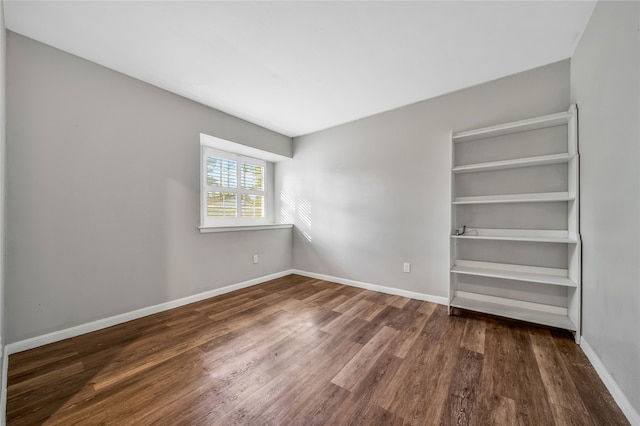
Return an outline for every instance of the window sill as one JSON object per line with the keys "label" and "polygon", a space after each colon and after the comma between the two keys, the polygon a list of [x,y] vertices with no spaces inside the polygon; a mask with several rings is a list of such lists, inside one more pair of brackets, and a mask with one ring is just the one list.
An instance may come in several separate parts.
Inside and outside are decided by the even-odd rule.
{"label": "window sill", "polygon": [[289,229],[294,226],[291,224],[262,224],[258,225],[244,225],[222,226],[199,226],[200,233],[216,233],[227,232],[250,231],[262,230],[283,229]]}

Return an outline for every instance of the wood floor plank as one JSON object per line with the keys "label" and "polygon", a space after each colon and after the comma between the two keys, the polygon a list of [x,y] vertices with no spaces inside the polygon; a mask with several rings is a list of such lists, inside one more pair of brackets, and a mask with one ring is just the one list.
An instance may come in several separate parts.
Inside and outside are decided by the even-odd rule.
{"label": "wood floor plank", "polygon": [[96,374],[92,381],[95,389],[99,390],[115,384],[129,377],[139,374],[152,367],[188,351],[220,335],[225,329],[205,328],[199,328],[186,330],[175,334],[176,340],[163,339],[159,341],[154,341],[152,345],[147,345],[143,348],[133,349],[128,348],[111,363]]}
{"label": "wood floor plank", "polygon": [[395,296],[394,300],[390,303],[390,305],[397,308],[402,309],[411,301],[411,299],[406,297],[400,296]]}
{"label": "wood floor plank", "polygon": [[415,299],[409,299],[409,300],[404,306],[402,309],[409,311],[416,311],[422,306],[423,302],[419,300]]}
{"label": "wood floor plank", "polygon": [[336,414],[330,419],[328,424],[345,425],[399,425],[404,425],[404,420],[395,414],[365,400],[355,401],[348,399],[342,404],[348,406],[353,404],[353,408],[345,412],[336,411]]}
{"label": "wood floor plank", "polygon": [[[274,357],[280,352],[280,358],[283,358],[283,348],[290,343],[292,351],[301,349],[293,343],[295,336],[305,332],[311,328],[309,324],[301,320],[293,323],[288,327],[283,327],[277,324],[262,329],[265,331],[259,339],[253,339],[250,345],[244,346],[232,352],[227,352],[225,356],[220,356],[216,353],[214,357],[210,352],[205,354],[206,369],[213,371],[212,377],[216,377],[217,374],[226,374],[227,370],[235,368],[236,365],[241,365],[245,368],[251,368],[258,369],[261,363]],[[319,329],[316,333],[322,333]]]}
{"label": "wood floor plank", "polygon": [[351,309],[360,301],[365,299],[360,296],[362,295],[356,295],[358,296],[352,295],[354,296],[349,297],[341,304],[332,309],[336,312],[341,313],[343,314]]}
{"label": "wood floor plank", "polygon": [[422,314],[406,310],[392,306],[386,306],[372,321],[376,322],[394,329],[400,331],[408,329],[412,324],[416,316],[421,316]]}
{"label": "wood floor plank", "polygon": [[516,402],[516,409],[517,421],[524,424],[540,424],[551,425],[555,423],[551,408],[532,347],[527,329],[509,322],[496,321],[489,321],[486,328],[485,347],[485,366],[483,370],[483,391],[493,395],[497,395],[512,399]]}
{"label": "wood floor plank", "polygon": [[434,310],[422,331],[421,334],[426,337],[435,342],[439,341],[443,334],[447,326],[447,322],[449,317],[447,313],[447,308],[439,304]]}
{"label": "wood floor plank", "polygon": [[15,383],[25,382],[31,378],[39,376],[39,371],[46,369],[55,369],[57,365],[65,365],[72,359],[77,360],[79,356],[78,352],[74,350],[68,351],[63,350],[57,351],[44,352],[41,356],[34,359],[23,359],[17,367],[11,371],[11,373],[8,379],[8,387]]}
{"label": "wood floor plank", "polygon": [[301,301],[312,296],[321,291],[321,288],[308,283],[305,285],[299,285],[283,294],[290,298],[293,298]]}
{"label": "wood floor plank", "polygon": [[85,382],[90,378],[81,362],[75,362],[67,366],[51,371],[26,381],[17,383],[7,388],[7,406],[16,406],[7,416],[7,421],[19,424],[38,424],[45,420],[59,410],[64,407],[68,400],[84,387]]}
{"label": "wood floor plank", "polygon": [[[113,424],[107,412],[98,404],[90,401],[84,405],[84,409],[78,406],[65,407],[56,412],[46,419],[46,424],[73,425],[108,425]],[[27,423],[32,425],[38,423]]]}
{"label": "wood floor plank", "polygon": [[313,294],[302,300],[303,304],[307,306],[314,303],[317,304],[322,305],[322,302],[326,300],[330,300],[334,298],[336,293],[339,289],[328,287],[330,288],[326,288],[322,287],[321,289]]}
{"label": "wood floor plank", "polygon": [[264,291],[258,291],[257,289],[253,291],[254,292],[242,294],[222,300],[218,300],[212,303],[204,301],[196,302],[196,306],[193,307],[194,310],[205,315],[211,315],[226,311],[233,310],[240,306],[249,305],[258,298],[259,295],[263,295]]}
{"label": "wood floor plank", "polygon": [[[341,403],[350,393],[346,390],[328,381],[360,351],[363,345],[350,341],[345,341],[338,337],[327,334],[328,338],[314,348],[296,363],[307,373],[301,380],[281,395],[280,403],[274,405],[262,415],[262,419],[268,424],[324,424],[324,420],[333,413],[334,405]],[[338,400],[328,401],[319,395],[332,395]],[[283,406],[288,408],[283,411]]]}
{"label": "wood floor plank", "polygon": [[[253,342],[248,346],[243,346],[236,351],[228,352],[229,357],[210,356],[217,351],[215,347],[209,352],[204,355],[203,367],[209,386],[200,387],[197,391],[183,398],[182,404],[189,400],[190,404],[188,408],[180,407],[180,400],[167,408],[167,412],[180,412],[182,421],[186,424],[211,424],[216,419],[226,416],[270,383],[276,377],[280,376],[291,362],[290,358],[298,351],[302,352],[304,347],[292,341],[296,331],[304,331],[300,328],[291,328],[276,335],[272,335],[272,339],[265,338],[258,342]],[[216,406],[212,407],[207,403],[212,400],[216,400]],[[290,353],[286,355],[287,343],[291,343]],[[310,336],[306,336],[309,341],[318,340]]]}
{"label": "wood floor plank", "polygon": [[515,400],[497,395],[492,395],[487,393],[483,394],[479,392],[480,394],[475,412],[469,424],[473,426],[492,426],[515,425],[519,424],[517,418]]}
{"label": "wood floor plank", "polygon": [[572,336],[557,330],[552,330],[554,342],[570,375],[591,418],[594,424],[606,426],[623,425],[629,424],[627,420],[622,412],[606,389],[604,385],[600,380],[594,368],[589,362],[586,356],[577,344],[576,345]]}
{"label": "wood floor plank", "polygon": [[448,314],[445,306],[296,275],[292,275],[9,356],[6,421],[12,425],[286,425],[462,424],[475,425],[625,425],[626,419],[569,333],[485,316]]}
{"label": "wood floor plank", "polygon": [[461,343],[461,347],[482,354],[484,353],[485,337],[486,326],[485,322],[479,321],[467,321],[463,335]]}
{"label": "wood floor plank", "polygon": [[375,303],[378,303],[384,305],[396,307],[400,309],[404,306],[396,306],[393,304],[398,304],[406,301],[400,296],[383,293],[369,291],[365,291],[367,292],[362,294],[369,300]]}
{"label": "wood floor plank", "polygon": [[369,302],[371,303],[369,307],[363,311],[358,315],[361,318],[366,321],[374,321],[378,314],[384,310],[386,306],[375,302]]}
{"label": "wood floor plank", "polygon": [[[399,370],[395,375],[392,383],[389,387],[390,391],[377,397],[377,403],[383,408],[397,414],[411,422],[411,418],[416,409],[422,406],[430,387],[441,366],[435,362],[438,357],[438,344],[427,337],[420,335],[408,352]],[[449,318],[445,316],[440,319],[444,321]]]}
{"label": "wood floor plank", "polygon": [[297,364],[289,364],[287,367],[262,387],[245,399],[230,412],[215,421],[224,424],[263,424],[262,416],[274,402],[278,400],[287,389],[295,385],[303,375],[302,369]]}
{"label": "wood floor plank", "polygon": [[78,361],[64,367],[53,370],[47,373],[42,374],[23,381],[17,382],[7,387],[11,392],[8,398],[12,399],[19,398],[24,398],[25,394],[33,393],[35,391],[41,389],[45,386],[84,372],[85,370],[83,363]]}
{"label": "wood floor plank", "polygon": [[197,311],[207,316],[210,321],[225,321],[234,318],[242,317],[255,311],[263,308],[267,306],[264,302],[263,298],[260,299],[260,305],[256,305],[256,301],[253,299],[247,298],[243,298],[235,301],[234,305],[216,307],[216,309],[201,309]]}
{"label": "wood floor plank", "polygon": [[593,424],[571,377],[564,364],[551,335],[548,331],[534,330],[530,334],[533,350],[554,416],[556,424],[578,424],[587,426]]}
{"label": "wood floor plank", "polygon": [[184,353],[179,357],[170,358],[163,362],[154,366],[145,374],[131,375],[122,383],[117,386],[111,386],[96,392],[96,400],[99,401],[113,424],[125,424],[132,418],[144,419],[150,416],[156,416],[162,412],[162,408],[181,401],[191,390],[202,382],[203,377],[198,370],[202,365],[203,353],[195,348]]}
{"label": "wood floor plank", "polygon": [[458,352],[459,354],[450,385],[447,399],[444,406],[441,423],[447,425],[468,425],[478,409],[478,389],[481,377],[483,365],[483,356],[476,352],[461,348]]}
{"label": "wood floor plank", "polygon": [[354,318],[347,324],[345,329],[339,335],[342,339],[351,340],[355,342],[365,344],[384,327],[380,324],[375,322],[371,322],[358,318]]}
{"label": "wood floor plank", "polygon": [[331,310],[337,313],[339,313],[335,311],[335,308],[343,303],[350,298],[349,296],[342,294],[339,291],[320,297],[316,299],[311,302],[312,306],[321,306],[325,309]]}
{"label": "wood floor plank", "polygon": [[416,311],[424,314],[430,316],[436,308],[438,305],[435,303],[425,301],[421,301],[421,302]]}
{"label": "wood floor plank", "polygon": [[[321,329],[324,331],[333,334],[343,332],[347,326],[354,318],[358,318],[362,313],[373,306],[373,303],[363,299],[351,303],[349,308],[331,322]],[[339,313],[341,312],[335,309],[333,310]]]}
{"label": "wood floor plank", "polygon": [[[328,338],[321,341],[304,355],[294,362],[307,370],[307,380],[313,382],[322,380],[328,382],[362,349],[364,345],[356,342],[327,334]],[[303,384],[308,386],[308,383]]]}
{"label": "wood floor plank", "polygon": [[345,389],[330,382],[322,382],[322,386],[314,388],[314,398],[302,398],[304,404],[296,404],[294,409],[286,411],[279,421],[268,423],[274,425],[294,425],[319,426],[329,424],[329,420],[337,408],[348,396],[349,392]]}
{"label": "wood floor plank", "polygon": [[[226,374],[204,382],[199,380],[195,385],[180,388],[180,397],[150,413],[143,419],[145,424],[171,424],[200,425],[218,424],[215,420],[225,416],[271,380],[255,370],[235,366],[237,368],[228,370]],[[169,423],[166,419],[170,419]]]}
{"label": "wood floor plank", "polygon": [[378,398],[384,398],[384,394],[396,373],[400,367],[402,361],[386,350],[376,361],[367,374],[362,377],[356,387],[335,411],[328,423],[333,424],[366,424],[367,420],[371,424],[382,424],[377,422],[381,421],[385,424],[402,424],[402,418],[396,416],[381,407],[377,403]]}
{"label": "wood floor plank", "polygon": [[375,334],[350,362],[346,364],[342,370],[331,380],[331,382],[348,390],[351,391],[358,383],[369,371],[372,367],[377,359],[384,351],[396,335],[398,331],[388,327],[383,327],[379,332]]}
{"label": "wood floor plank", "polygon": [[411,316],[411,321],[406,325],[405,329],[401,330],[392,346],[394,355],[400,358],[405,358],[408,352],[415,342],[424,328],[430,316],[416,311]]}
{"label": "wood floor plank", "polygon": [[[402,411],[391,410],[404,418],[407,423],[418,425],[427,424],[441,418],[448,397],[447,390],[456,374],[455,368],[458,360],[459,344],[464,328],[465,320],[460,318],[448,318],[447,325],[442,338],[435,345],[426,338],[428,349],[421,351],[425,355],[418,364],[423,367],[415,373],[415,377],[408,378],[413,385],[414,397],[402,403]],[[423,403],[429,401],[428,405]],[[421,395],[419,399],[416,395]]]}

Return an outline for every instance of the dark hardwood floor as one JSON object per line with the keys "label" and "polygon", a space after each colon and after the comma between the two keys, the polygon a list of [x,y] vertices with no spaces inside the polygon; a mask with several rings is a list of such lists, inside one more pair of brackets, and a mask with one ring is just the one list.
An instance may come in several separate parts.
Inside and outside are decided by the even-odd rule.
{"label": "dark hardwood floor", "polygon": [[98,425],[347,425],[351,424],[478,425],[616,425],[629,424],[569,333],[457,311],[449,317],[444,306],[293,275],[14,355],[9,357],[7,416],[8,425]]}

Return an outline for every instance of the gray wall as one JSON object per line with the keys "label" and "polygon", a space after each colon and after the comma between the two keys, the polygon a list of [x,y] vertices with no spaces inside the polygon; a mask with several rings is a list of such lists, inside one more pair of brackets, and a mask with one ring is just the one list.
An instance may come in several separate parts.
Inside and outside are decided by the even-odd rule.
{"label": "gray wall", "polygon": [[[291,268],[291,229],[209,234],[199,234],[199,133],[202,132],[291,157],[290,139],[16,34],[9,32],[7,58],[7,234],[6,288],[7,342],[12,342],[286,270]],[[253,265],[252,254],[259,251],[261,263]]]}
{"label": "gray wall", "polygon": [[596,353],[636,410],[640,413],[640,228],[638,223],[640,216],[640,129],[640,47],[638,36],[640,24],[640,2],[599,2],[572,58],[571,67],[571,95],[579,108],[579,127],[581,158],[581,225],[583,241],[583,336]]}
{"label": "gray wall", "polygon": [[[451,157],[449,137],[451,129],[462,130],[566,110],[569,106],[569,61],[564,61],[530,71],[299,138],[294,140],[294,161],[278,165],[276,169],[276,188],[282,195],[277,211],[283,218],[294,217],[297,228],[294,232],[294,268],[440,297],[447,297],[449,272],[450,195],[449,188]],[[412,262],[412,271],[408,274],[402,272],[403,261]]]}

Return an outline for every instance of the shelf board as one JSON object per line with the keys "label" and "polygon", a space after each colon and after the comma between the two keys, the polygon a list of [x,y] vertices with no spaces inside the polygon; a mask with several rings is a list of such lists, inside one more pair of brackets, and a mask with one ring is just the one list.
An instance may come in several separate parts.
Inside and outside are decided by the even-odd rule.
{"label": "shelf board", "polygon": [[556,164],[568,163],[574,156],[567,153],[560,154],[556,154],[499,161],[473,164],[457,166],[452,169],[452,172],[457,174],[478,172],[509,169],[524,167],[529,167]]}
{"label": "shelf board", "polygon": [[551,127],[568,124],[572,116],[571,112],[561,112],[544,116],[532,118],[504,124],[466,131],[459,132],[452,134],[452,139],[454,143],[472,141],[511,134]]}
{"label": "shelf board", "polygon": [[569,192],[551,192],[547,193],[537,193],[517,194],[497,195],[477,196],[455,197],[451,204],[484,204],[507,203],[521,203],[544,202],[553,202],[574,200],[576,198],[569,196]]}
{"label": "shelf board", "polygon": [[532,242],[561,243],[576,244],[578,240],[568,238],[568,231],[554,230],[508,229],[495,229],[467,228],[467,234],[461,235],[451,235],[451,237],[456,239],[509,241]]}
{"label": "shelf board", "polygon": [[458,260],[455,265],[450,269],[452,273],[512,280],[576,288],[577,284],[569,278],[566,269],[556,269],[519,265],[501,264],[476,261],[462,261]]}
{"label": "shelf board", "polygon": [[543,325],[575,331],[575,326],[568,316],[520,308],[507,305],[483,301],[461,297],[454,297],[450,304],[450,306],[499,316]]}

